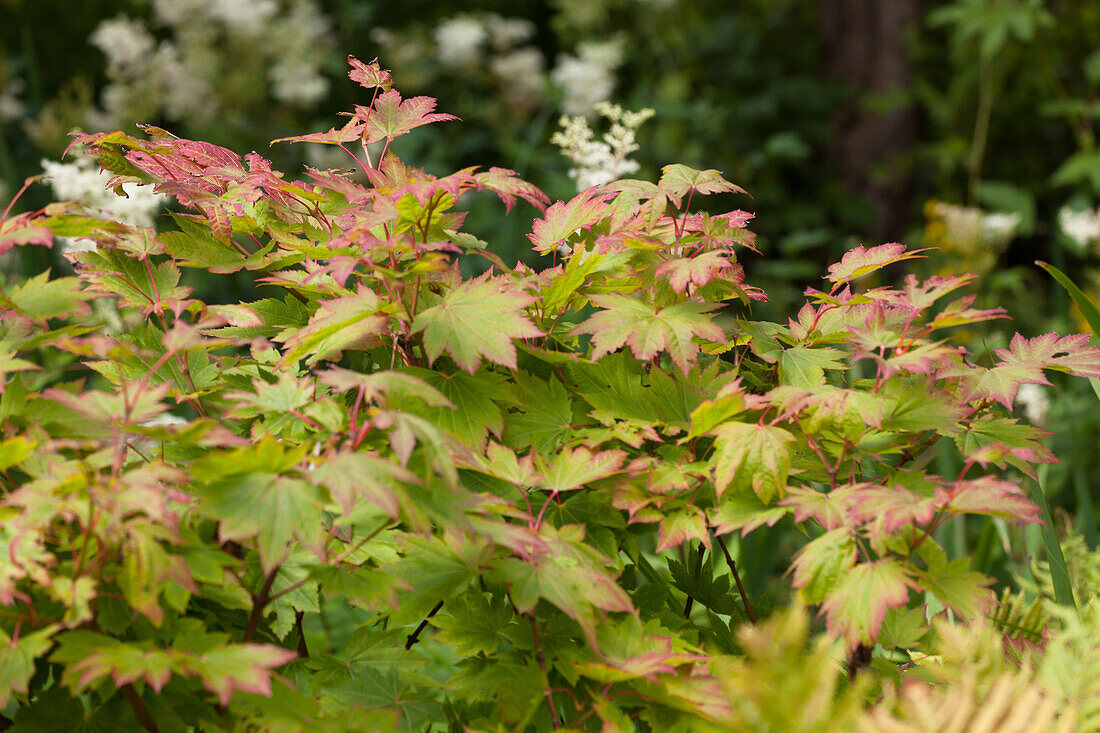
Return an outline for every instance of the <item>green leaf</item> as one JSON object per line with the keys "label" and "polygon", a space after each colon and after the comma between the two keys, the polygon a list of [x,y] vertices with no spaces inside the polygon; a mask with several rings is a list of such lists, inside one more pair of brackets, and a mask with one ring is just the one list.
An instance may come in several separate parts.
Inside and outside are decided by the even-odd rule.
{"label": "green leaf", "polygon": [[822,611],[826,616],[827,624],[831,633],[844,636],[851,647],[861,643],[871,644],[876,641],[887,610],[903,606],[908,602],[909,588],[917,586],[906,574],[902,564],[891,558],[883,558],[875,561],[857,564],[846,571],[838,585],[823,602]]}
{"label": "green leaf", "polygon": [[832,348],[813,348],[801,346],[794,346],[783,351],[779,357],[779,379],[781,384],[812,390],[826,383],[824,369],[847,369],[848,365],[840,358],[845,355],[840,350]]}
{"label": "green leaf", "polygon": [[510,447],[518,449],[530,446],[540,453],[545,453],[556,447],[559,438],[568,434],[572,426],[573,409],[569,393],[561,381],[553,377],[546,382],[523,371],[515,373],[517,385],[515,396],[519,411],[505,414],[503,440]]}
{"label": "green leaf", "polygon": [[369,288],[361,286],[355,295],[325,300],[305,326],[292,332],[285,331],[274,339],[285,343],[285,350],[280,364],[294,363],[307,355],[306,364],[312,366],[324,359],[337,360],[341,352],[349,349],[366,350],[381,343],[380,337],[385,334],[389,319],[380,309],[378,298]]}
{"label": "green leaf", "polygon": [[571,334],[592,334],[593,348],[590,358],[594,361],[627,345],[637,359],[645,361],[651,360],[662,351],[667,352],[686,377],[689,372],[699,349],[693,340],[695,336],[718,343],[725,340],[725,332],[706,314],[718,307],[718,303],[685,302],[662,308],[657,308],[638,299],[616,294],[591,296],[591,301],[602,309],[574,328]]}
{"label": "green leaf", "polygon": [[589,483],[619,473],[627,454],[620,450],[610,450],[595,452],[582,446],[574,448],[567,447],[557,452],[548,460],[539,455],[535,455],[535,467],[543,475],[539,483],[541,487],[556,493],[578,489]]}
{"label": "green leaf", "polygon": [[56,624],[50,624],[14,639],[0,629],[0,706],[6,706],[13,694],[27,694],[29,681],[36,671],[35,661],[45,655],[53,645],[52,637],[61,628]]}
{"label": "green leaf", "polygon": [[271,696],[271,671],[298,657],[295,652],[268,644],[226,644],[208,650],[200,654],[186,656],[183,661],[186,671],[199,677],[204,687],[215,695],[223,706],[229,703],[235,691]]}
{"label": "green leaf", "polygon": [[738,193],[746,193],[744,189],[724,179],[719,171],[714,169],[704,170],[697,170],[682,164],[672,164],[662,167],[662,175],[658,183],[658,189],[678,200],[691,191],[704,194],[729,192]]}
{"label": "green leaf", "polygon": [[512,338],[533,338],[543,334],[522,313],[523,309],[535,301],[534,297],[521,292],[497,279],[465,282],[446,294],[440,303],[418,314],[412,324],[412,333],[424,332],[424,346],[430,362],[434,362],[444,352],[448,353],[459,367],[472,374],[477,371],[482,359],[516,369],[516,354]]}
{"label": "green leaf", "polygon": [[38,322],[44,322],[49,319],[84,316],[91,312],[86,302],[94,296],[80,289],[81,281],[77,277],[66,277],[49,280],[49,272],[47,271],[14,286],[9,292],[0,297],[3,304]]}
{"label": "green leaf", "polygon": [[200,497],[198,512],[219,522],[219,536],[222,541],[237,541],[256,538],[260,561],[265,573],[271,573],[285,557],[292,539],[297,538],[309,549],[320,553],[322,542],[322,525],[321,508],[324,498],[320,490],[304,481],[262,473],[249,473],[229,477],[195,488],[195,494]]}
{"label": "green leaf", "polygon": [[822,602],[838,587],[844,575],[855,565],[857,550],[855,542],[847,528],[841,527],[829,531],[813,539],[800,550],[792,563],[793,578],[792,585],[800,590],[800,596],[806,603],[813,604]]}
{"label": "green leaf", "polygon": [[480,654],[494,655],[506,637],[506,632],[516,625],[516,617],[504,597],[477,592],[471,592],[449,602],[445,607],[444,612],[433,617],[431,623],[439,630],[434,639],[452,647],[457,656],[468,657]]}
{"label": "green leaf", "polygon": [[791,460],[789,447],[795,440],[795,436],[782,428],[754,423],[726,422],[710,431],[716,436],[714,453],[710,460],[714,466],[715,476],[715,487],[719,497],[730,487],[737,491],[753,490],[765,504],[769,504],[774,497],[785,490]]}
{"label": "green leaf", "polygon": [[826,279],[836,284],[845,283],[880,269],[888,265],[919,257],[922,250],[908,251],[904,245],[896,243],[890,243],[877,246],[867,249],[861,245],[845,253],[840,262],[829,266],[829,274]]}

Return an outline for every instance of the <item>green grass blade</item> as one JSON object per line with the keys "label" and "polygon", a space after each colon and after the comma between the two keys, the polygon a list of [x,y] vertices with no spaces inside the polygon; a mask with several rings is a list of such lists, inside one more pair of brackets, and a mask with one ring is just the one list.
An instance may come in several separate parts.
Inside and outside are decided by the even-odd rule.
{"label": "green grass blade", "polygon": [[1043,521],[1042,536],[1055,593],[1055,600],[1061,605],[1076,608],[1068,571],[1063,552],[1055,532],[1053,521],[1047,500],[1045,489],[1048,465],[1039,466],[1037,481],[1028,483],[1032,500],[1041,510],[1041,517]]}

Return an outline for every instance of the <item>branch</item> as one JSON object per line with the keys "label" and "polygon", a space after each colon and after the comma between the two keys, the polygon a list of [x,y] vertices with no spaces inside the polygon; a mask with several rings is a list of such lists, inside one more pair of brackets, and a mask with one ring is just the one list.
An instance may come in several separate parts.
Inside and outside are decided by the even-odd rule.
{"label": "branch", "polygon": [[406,640],[405,649],[408,650],[419,641],[419,636],[426,627],[433,616],[436,615],[443,605],[442,599],[435,606],[419,624],[412,634],[408,635]]}
{"label": "branch", "polygon": [[726,561],[734,578],[748,617],[751,623],[756,624],[757,622],[754,614],[752,610],[734,561],[731,556],[722,537],[715,534],[715,538],[723,553]]}
{"label": "branch", "polygon": [[281,567],[277,565],[266,578],[264,583],[258,595],[253,597],[254,604],[244,633],[243,641],[248,642],[254,638],[255,633],[262,618],[264,609],[270,600],[270,595],[271,589]]}

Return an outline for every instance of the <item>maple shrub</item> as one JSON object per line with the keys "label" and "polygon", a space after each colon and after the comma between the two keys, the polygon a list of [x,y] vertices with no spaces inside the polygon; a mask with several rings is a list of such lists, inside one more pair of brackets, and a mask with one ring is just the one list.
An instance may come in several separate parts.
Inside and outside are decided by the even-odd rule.
{"label": "maple shrub", "polygon": [[[440,178],[407,166],[385,147],[417,126],[451,119],[429,97],[402,98],[380,66],[351,59],[351,77],[374,95],[341,128],[288,140],[345,146],[361,173],[307,169],[304,181],[290,180],[264,160],[145,126],[146,140],[119,132],[76,136],[76,143],[122,182],[151,185],[175,202],[161,231],[109,221],[69,203],[3,218],[0,246],[51,245],[55,235],[93,240],[95,248],[68,253],[75,274],[45,273],[3,289],[0,537],[0,704],[16,729],[292,730],[724,730],[753,727],[755,697],[799,679],[811,686],[791,702],[820,707],[844,693],[812,687],[848,662],[874,670],[928,647],[932,615],[979,619],[993,606],[990,580],[936,544],[934,529],[964,513],[1034,523],[1040,511],[1017,482],[1054,457],[1039,441],[1045,434],[1010,415],[1018,385],[1045,382],[1044,369],[1100,378],[1100,352],[1082,335],[1017,337],[979,364],[944,335],[949,328],[1005,316],[954,296],[971,277],[906,278],[897,286],[855,288],[855,279],[920,255],[896,243],[848,251],[787,324],[752,321],[750,303],[766,295],[745,282],[739,254],[754,247],[746,212],[692,213],[697,196],[741,191],[715,171],[668,165],[657,183],[625,179],[554,204],[510,170],[468,168]],[[763,693],[744,658],[799,653],[752,636],[770,613],[737,573],[748,533],[800,538],[787,578],[794,604],[818,609],[837,653],[807,652],[804,673],[780,672]],[[538,209],[529,244],[561,262],[540,271],[507,265],[463,226],[458,199],[476,189],[493,191],[510,210],[519,198]],[[250,285],[250,302],[204,304],[182,280],[188,267]],[[937,475],[927,460],[937,440],[960,455],[959,475]],[[489,271],[465,278],[461,264],[481,259]]]}

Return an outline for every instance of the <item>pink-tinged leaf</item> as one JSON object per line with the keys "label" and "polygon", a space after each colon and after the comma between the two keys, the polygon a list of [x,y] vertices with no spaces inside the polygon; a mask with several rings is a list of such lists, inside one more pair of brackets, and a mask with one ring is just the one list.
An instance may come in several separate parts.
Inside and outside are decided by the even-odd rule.
{"label": "pink-tinged leaf", "polygon": [[807,486],[789,486],[786,495],[778,505],[792,508],[795,522],[801,523],[811,518],[815,520],[826,530],[833,530],[851,525],[851,503],[850,498],[856,486],[843,486],[828,492],[819,491]]}
{"label": "pink-tinged leaf", "polygon": [[946,607],[950,609],[964,621],[970,621],[986,614],[994,604],[995,598],[988,586],[993,580],[982,573],[970,571],[970,558],[963,557],[950,561],[935,565],[928,571],[918,571],[917,578],[920,589],[931,593]]}
{"label": "pink-tinged leaf", "polygon": [[516,197],[522,198],[543,212],[549,202],[549,198],[538,188],[532,184],[522,179],[513,170],[496,167],[492,167],[487,171],[476,173],[473,177],[480,186],[492,191],[497,194],[506,207],[506,211],[510,211],[514,204]]}
{"label": "pink-tinged leaf", "polygon": [[1018,333],[1013,338],[1008,349],[994,349],[997,356],[1001,358],[1003,364],[1016,366],[1057,370],[1077,376],[1096,378],[1100,376],[1100,348],[1089,345],[1090,336],[1086,334],[1077,334],[1061,337],[1054,333],[1048,333],[1028,340]]}
{"label": "pink-tinged leaf", "polygon": [[942,502],[935,497],[922,495],[899,484],[887,486],[866,482],[854,486],[849,496],[852,516],[860,522],[882,528],[886,533],[892,533],[904,526],[915,525],[923,526],[931,522]]}
{"label": "pink-tinged leaf", "polygon": [[785,506],[766,506],[755,495],[747,494],[725,495],[718,505],[707,510],[708,522],[715,535],[720,536],[739,530],[743,537],[762,526],[772,527],[784,517],[792,512]]}
{"label": "pink-tinged leaf", "polygon": [[344,452],[329,459],[309,472],[309,480],[316,485],[326,487],[347,518],[363,501],[373,505],[395,520],[400,517],[400,500],[394,489],[401,482],[414,485],[422,483],[417,476],[393,462],[375,455],[359,452],[352,453]]}
{"label": "pink-tinged leaf", "polygon": [[659,529],[657,551],[661,552],[681,545],[686,541],[694,539],[710,548],[710,539],[706,516],[702,509],[689,505],[682,505],[676,508],[671,508],[666,505],[662,510],[662,517],[659,523]]}
{"label": "pink-tinged leaf", "polygon": [[341,129],[331,128],[326,132],[311,133],[303,135],[280,138],[270,141],[272,145],[279,142],[310,142],[336,145],[359,140],[362,136],[364,128],[363,123],[357,118],[352,117]]}
{"label": "pink-tinged leaf", "polygon": [[363,122],[364,136],[363,140],[365,144],[386,140],[392,140],[420,126],[442,121],[459,120],[455,115],[434,112],[438,100],[424,95],[403,100],[401,95],[396,89],[390,89],[377,97],[371,108],[357,107],[356,118]]}
{"label": "pink-tinged leaf", "polygon": [[558,202],[548,207],[543,218],[534,221],[532,233],[527,235],[537,251],[542,254],[550,252],[564,240],[579,230],[588,230],[607,214],[608,202],[614,197],[614,192],[590,188],[580,193],[568,202]]}
{"label": "pink-tinged leaf", "polygon": [[992,464],[1003,469],[1009,460],[1014,459],[1021,462],[1034,463],[1052,463],[1057,461],[1052,455],[1040,454],[1035,448],[1023,446],[1011,446],[1001,443],[990,443],[968,453],[965,457],[968,461],[974,461],[984,468]]}
{"label": "pink-tinged leaf", "polygon": [[1081,334],[1060,337],[1055,333],[1049,333],[1030,339],[1016,333],[1007,349],[994,349],[1001,362],[988,369],[960,363],[950,366],[940,372],[940,376],[960,378],[966,390],[965,399],[993,399],[1011,410],[1020,384],[1050,384],[1042,371],[1046,368],[1086,377],[1100,377],[1100,348],[1088,345],[1089,335]]}
{"label": "pink-tinged leaf", "polygon": [[861,245],[847,252],[842,258],[840,263],[829,266],[828,280],[837,284],[847,282],[880,269],[891,264],[919,257],[918,253],[927,250],[918,250],[908,251],[904,245],[897,243],[890,243],[877,246],[867,249]]}
{"label": "pink-tinged leaf", "polygon": [[1009,318],[1004,308],[978,309],[970,307],[975,299],[974,295],[963,297],[949,304],[946,308],[936,315],[927,326],[932,329],[939,329],[971,324],[999,318]]}
{"label": "pink-tinged leaf", "polygon": [[[57,624],[50,624],[39,629],[25,633],[13,640],[5,631],[0,630],[0,705],[6,706],[13,694],[27,694],[29,681],[36,671],[36,660],[44,656],[54,645],[52,638],[61,627]],[[9,550],[14,558],[15,548]]]}
{"label": "pink-tinged leaf", "polygon": [[654,273],[658,276],[668,276],[670,286],[678,293],[684,294],[690,285],[701,287],[707,284],[724,272],[732,269],[734,265],[726,257],[726,252],[719,250],[712,250],[693,257],[675,259],[662,263]]}
{"label": "pink-tinged leaf", "polygon": [[380,306],[377,296],[366,286],[361,285],[357,294],[324,301],[305,327],[296,330],[288,329],[274,339],[286,343],[281,364],[293,363],[307,356],[307,365],[313,365],[324,359],[336,359],[342,351],[350,349],[363,350],[379,345],[381,336],[387,332],[389,317],[380,311]]}
{"label": "pink-tinged leaf", "polygon": [[581,488],[589,483],[621,472],[621,468],[626,456],[625,452],[618,450],[594,452],[582,446],[574,448],[566,447],[547,460],[536,454],[534,464],[536,469],[543,477],[538,486],[554,492],[568,491]]}
{"label": "pink-tinged leaf", "polygon": [[144,649],[137,644],[117,643],[111,644],[114,640],[105,639],[103,644],[92,648],[90,653],[66,668],[65,676],[77,676],[79,689],[84,689],[109,676],[116,687],[121,687],[142,679],[158,694],[168,682],[174,671],[178,672],[181,666],[171,650],[159,649]]}
{"label": "pink-tinged leaf", "polygon": [[434,362],[444,352],[448,353],[459,367],[472,374],[477,371],[483,357],[493,363],[516,368],[516,353],[512,338],[533,338],[543,334],[524,314],[523,310],[537,299],[502,281],[489,279],[478,281],[467,281],[447,293],[440,303],[419,313],[414,320],[411,329],[412,333],[424,332],[424,346],[430,362]]}
{"label": "pink-tinged leaf", "polygon": [[298,657],[295,652],[269,644],[229,644],[211,649],[201,655],[187,656],[183,661],[188,672],[199,677],[206,689],[215,694],[222,706],[228,705],[234,692],[238,691],[271,697],[271,671]]}
{"label": "pink-tinged leaf", "polygon": [[352,68],[348,75],[350,79],[369,89],[380,87],[385,91],[392,87],[392,76],[388,70],[381,69],[376,58],[368,64],[363,62],[353,56],[349,55],[347,61]]}
{"label": "pink-tinged leaf", "polygon": [[976,277],[971,274],[944,277],[934,276],[922,281],[913,274],[908,274],[905,279],[903,289],[898,304],[919,312],[928,309],[938,300],[944,296],[972,282]]}
{"label": "pink-tinged leaf", "polygon": [[689,373],[699,350],[693,339],[696,336],[714,342],[725,342],[725,332],[706,314],[720,304],[689,301],[664,308],[657,308],[638,299],[616,294],[591,296],[592,302],[603,309],[573,329],[570,334],[592,334],[593,351],[590,358],[594,361],[627,345],[637,359],[649,361],[662,351],[667,352],[685,376]]}
{"label": "pink-tinged leaf", "polygon": [[791,566],[793,587],[800,589],[800,597],[808,604],[820,603],[839,585],[844,574],[854,566],[857,558],[857,547],[850,531],[844,528],[838,528],[829,531],[813,539],[802,548],[795,557]]}
{"label": "pink-tinged leaf", "polygon": [[790,448],[796,437],[782,428],[754,423],[728,422],[720,425],[711,432],[716,436],[713,457],[716,490],[719,497],[731,486],[736,491],[745,491],[751,488],[765,504],[769,504],[776,495],[784,493],[791,460]]}
{"label": "pink-tinged leaf", "polygon": [[32,212],[27,212],[7,219],[0,226],[0,254],[4,254],[14,247],[30,244],[36,244],[52,248],[53,240],[53,234],[49,228],[42,225]]}
{"label": "pink-tinged leaf", "polygon": [[744,189],[724,179],[718,170],[712,169],[700,171],[681,164],[672,164],[662,167],[662,175],[657,185],[663,192],[676,199],[680,199],[690,191],[702,194],[708,194],[728,192],[737,193],[747,193]]}
{"label": "pink-tinged leaf", "polygon": [[544,523],[538,533],[545,543],[528,559],[509,558],[499,561],[496,566],[496,578],[508,584],[511,597],[519,613],[532,612],[540,599],[546,600],[577,621],[592,648],[599,651],[596,629],[599,619],[598,611],[629,612],[634,610],[630,597],[615,580],[608,560],[583,541],[584,529],[583,525],[567,525],[557,528]]}
{"label": "pink-tinged leaf", "polygon": [[897,560],[884,558],[871,562],[857,564],[845,573],[838,586],[823,603],[821,610],[825,615],[829,632],[837,636],[844,636],[850,646],[854,647],[861,643],[873,644],[877,638],[887,609],[905,606],[909,597],[909,589],[918,587]]}
{"label": "pink-tinged leaf", "polygon": [[943,510],[951,513],[964,514],[978,514],[1000,517],[1026,523],[1039,522],[1040,508],[1030,501],[1024,492],[1017,484],[991,476],[983,476],[975,479],[956,481],[949,490],[940,490],[940,498],[945,501]]}

